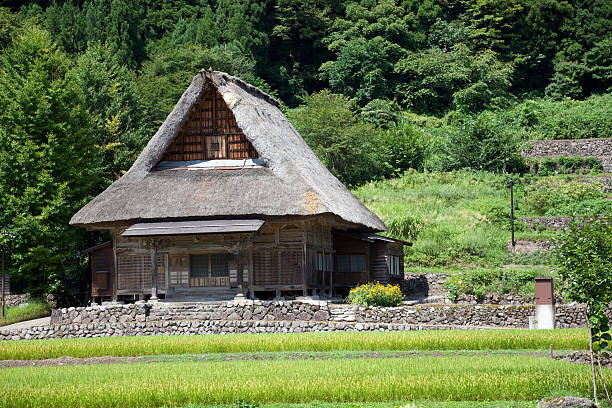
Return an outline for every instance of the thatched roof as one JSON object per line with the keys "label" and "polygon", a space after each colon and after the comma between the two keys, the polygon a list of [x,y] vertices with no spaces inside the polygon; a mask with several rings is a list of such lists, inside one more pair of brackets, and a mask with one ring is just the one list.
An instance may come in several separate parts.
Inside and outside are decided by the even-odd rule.
{"label": "thatched roof", "polygon": [[[197,74],[170,114],[127,173],[75,214],[69,224],[81,226],[102,226],[113,223],[171,219],[187,219],[221,217],[275,216],[333,214],[345,221],[375,231],[386,231],[384,223],[370,211],[338,180],[325,168],[280,110],[277,101],[257,88],[225,73],[214,71],[203,71]],[[235,116],[236,122],[258,153],[265,166],[230,170],[206,169],[195,170],[159,169],[155,168],[187,119],[191,110],[201,95],[210,85],[215,87]]]}

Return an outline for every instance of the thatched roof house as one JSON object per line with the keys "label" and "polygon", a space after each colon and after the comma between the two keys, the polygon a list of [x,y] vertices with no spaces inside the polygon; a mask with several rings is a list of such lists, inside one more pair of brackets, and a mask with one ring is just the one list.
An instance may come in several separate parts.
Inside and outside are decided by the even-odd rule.
{"label": "thatched roof house", "polygon": [[[322,164],[280,110],[277,101],[257,88],[225,73],[213,71],[200,71],[170,114],[127,173],[75,214],[70,223],[90,229],[109,230],[113,235],[112,256],[106,290],[96,292],[98,296],[142,295],[150,293],[156,297],[158,289],[167,297],[182,292],[214,292],[218,295],[232,286],[238,286],[241,292],[245,280],[250,292],[274,290],[307,292],[335,288],[332,271],[338,261],[331,258],[335,253],[333,236],[337,232],[361,242],[397,242],[393,240],[381,241],[373,233],[387,230],[384,223],[355,197]],[[358,267],[362,282],[371,278],[369,264]],[[358,234],[369,234],[367,241]],[[356,283],[347,277],[349,286]],[[156,268],[159,276],[151,273]]]}

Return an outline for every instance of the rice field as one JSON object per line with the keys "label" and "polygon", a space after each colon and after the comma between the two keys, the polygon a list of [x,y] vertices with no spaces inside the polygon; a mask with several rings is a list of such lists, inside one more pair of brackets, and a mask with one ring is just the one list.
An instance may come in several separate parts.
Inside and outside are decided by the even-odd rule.
{"label": "rice field", "polygon": [[551,345],[556,350],[579,350],[588,348],[586,329],[537,330],[516,329],[512,330],[468,330],[436,331],[333,333],[242,334],[187,336],[151,336],[75,339],[60,339],[17,341],[0,341],[0,360],[28,360],[54,358],[63,356],[82,357],[163,355],[220,353],[277,352],[301,351],[324,352],[349,350],[360,351],[442,350],[507,350],[548,349]]}
{"label": "rice field", "polygon": [[[9,368],[0,371],[0,407],[139,407],[182,406],[188,404],[228,404],[240,399],[260,403],[306,403],[310,401],[340,402],[397,401],[429,400],[434,401],[493,401],[497,400],[530,401],[565,390],[582,395],[589,394],[589,367],[540,357],[483,355],[477,358],[459,355],[451,356],[395,358],[306,360],[295,361],[285,360],[257,361],[251,360],[122,364],[102,366],[86,366]],[[605,377],[612,378],[609,371],[605,370]]]}

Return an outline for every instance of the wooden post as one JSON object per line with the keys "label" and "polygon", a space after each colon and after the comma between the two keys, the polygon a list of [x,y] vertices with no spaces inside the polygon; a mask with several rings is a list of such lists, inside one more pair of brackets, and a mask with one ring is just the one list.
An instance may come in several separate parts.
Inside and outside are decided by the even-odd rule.
{"label": "wooden post", "polygon": [[307,270],[306,272],[307,266],[306,260],[307,254],[307,236],[306,229],[308,225],[309,224],[304,224],[303,235],[302,240],[303,238],[303,244],[302,267],[302,276],[303,292],[303,296],[307,296],[308,294],[307,280],[306,278]]}
{"label": "wooden post", "polygon": [[252,243],[248,251],[249,260],[248,275],[249,298],[253,299],[255,298],[254,291],[254,257],[254,253]]}
{"label": "wooden post", "polygon": [[118,278],[119,273],[117,255],[117,249],[116,234],[119,233],[115,230],[112,235],[113,257],[114,276],[112,284],[112,300],[114,303],[118,302],[118,294],[117,296],[119,277]]}
{"label": "wooden post", "polygon": [[4,260],[5,262],[5,256],[4,249],[2,249],[1,270],[1,280],[2,278],[1,287],[1,299],[2,317],[6,316],[5,315],[5,265]]}
{"label": "wooden post", "polygon": [[151,248],[152,277],[151,298],[149,299],[153,301],[158,300],[157,293],[157,249],[156,244],[154,241]]}
{"label": "wooden post", "polygon": [[165,281],[165,298],[163,299],[167,299],[169,294],[170,283],[169,272],[169,255],[167,252],[164,256],[164,271],[165,277],[164,275]]}
{"label": "wooden post", "polygon": [[244,297],[243,284],[243,252],[244,251],[240,250],[237,253],[237,293],[236,298],[240,298]]}
{"label": "wooden post", "polygon": [[333,254],[330,254],[330,298],[334,297],[333,296],[333,277],[334,265],[334,261]]}

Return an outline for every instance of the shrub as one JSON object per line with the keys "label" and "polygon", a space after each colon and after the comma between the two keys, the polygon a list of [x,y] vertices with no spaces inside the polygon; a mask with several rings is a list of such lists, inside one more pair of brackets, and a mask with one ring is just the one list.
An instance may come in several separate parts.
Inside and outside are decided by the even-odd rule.
{"label": "shrub", "polygon": [[448,279],[445,285],[449,291],[449,299],[455,300],[458,295],[467,294],[474,295],[477,300],[481,300],[488,294],[497,294],[501,295],[510,293],[519,294],[525,297],[529,297],[533,296],[534,284],[533,286],[534,278],[543,274],[550,274],[550,271],[546,272],[536,269],[519,270],[494,268],[490,269],[486,268],[478,268],[480,269],[467,270],[452,276]]}
{"label": "shrub", "polygon": [[553,179],[555,178],[546,178],[535,181],[525,188],[525,204],[535,215],[547,215],[552,216],[557,212],[556,209],[566,205],[579,203],[588,200],[604,198],[603,186],[601,182],[595,181],[588,183],[580,181]]}
{"label": "shrub", "polygon": [[423,228],[423,224],[422,220],[407,214],[394,214],[393,216],[385,217],[384,221],[388,228],[389,234],[396,237],[407,240],[415,240]]}
{"label": "shrub", "polygon": [[595,158],[589,157],[570,156],[568,157],[561,156],[559,157],[551,157],[531,159],[527,159],[530,173],[535,175],[546,176],[557,174],[587,174],[601,172],[604,170],[601,162]]}
{"label": "shrub", "polygon": [[360,304],[368,306],[382,306],[391,307],[400,306],[404,297],[398,285],[394,285],[388,284],[384,285],[378,282],[358,286],[351,290],[346,300],[351,304]]}

